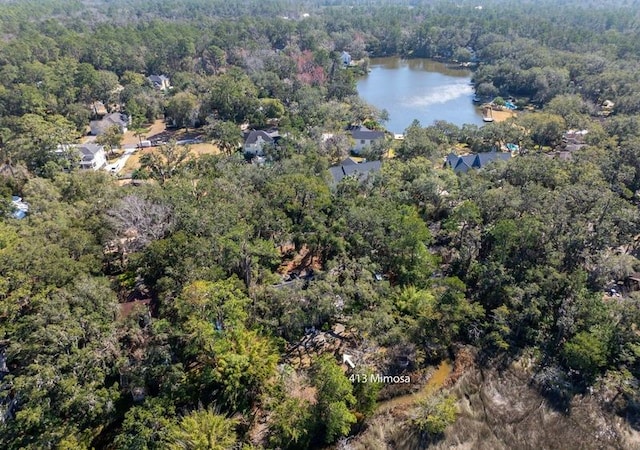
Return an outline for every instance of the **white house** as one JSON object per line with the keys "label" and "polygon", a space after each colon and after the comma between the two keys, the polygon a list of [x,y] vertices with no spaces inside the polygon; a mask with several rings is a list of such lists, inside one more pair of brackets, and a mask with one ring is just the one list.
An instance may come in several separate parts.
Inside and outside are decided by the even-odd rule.
{"label": "white house", "polygon": [[343,51],[341,55],[341,59],[344,66],[348,66],[351,65],[352,61],[352,57],[351,56],[348,52],[344,51]]}
{"label": "white house", "polygon": [[97,170],[105,166],[107,161],[105,151],[103,146],[93,143],[88,143],[84,144],[63,144],[58,146],[56,153],[61,158],[76,160],[75,158],[79,156],[79,161],[78,165],[80,169],[87,170]]}
{"label": "white house", "polygon": [[264,156],[264,148],[270,145],[274,145],[276,141],[280,136],[277,130],[266,131],[262,130],[251,130],[246,136],[243,148],[245,155],[251,157]]}
{"label": "white house", "polygon": [[91,143],[77,145],[81,157],[80,164],[80,168],[86,170],[97,170],[106,165],[106,154],[103,146]]}
{"label": "white house", "polygon": [[164,75],[150,75],[147,79],[153,86],[155,89],[159,90],[164,91],[171,88],[170,81],[168,77]]}
{"label": "white house", "polygon": [[354,141],[354,147],[352,148],[352,152],[357,155],[358,154],[367,147],[371,146],[373,142],[384,138],[384,132],[371,130],[364,126],[360,125],[361,126],[351,126],[347,127],[347,131],[349,131]]}

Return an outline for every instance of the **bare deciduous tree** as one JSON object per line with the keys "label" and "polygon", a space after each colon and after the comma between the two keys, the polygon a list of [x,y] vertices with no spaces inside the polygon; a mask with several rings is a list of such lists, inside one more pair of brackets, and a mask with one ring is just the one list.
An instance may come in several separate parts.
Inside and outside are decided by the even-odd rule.
{"label": "bare deciduous tree", "polygon": [[130,195],[123,198],[117,206],[107,211],[108,222],[113,226],[120,251],[127,253],[140,250],[153,241],[163,238],[172,227],[174,222],[172,212],[169,206],[144,199],[134,195]]}
{"label": "bare deciduous tree", "polygon": [[337,133],[323,140],[320,148],[323,154],[327,156],[332,164],[338,163],[348,157],[350,149],[353,147],[353,139],[345,133]]}

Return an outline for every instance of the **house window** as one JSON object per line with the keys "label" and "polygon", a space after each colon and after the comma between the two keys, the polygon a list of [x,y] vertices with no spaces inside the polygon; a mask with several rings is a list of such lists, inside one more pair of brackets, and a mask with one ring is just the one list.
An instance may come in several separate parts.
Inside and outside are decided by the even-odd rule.
{"label": "house window", "polygon": [[365,140],[363,138],[360,142],[361,144],[365,144]]}

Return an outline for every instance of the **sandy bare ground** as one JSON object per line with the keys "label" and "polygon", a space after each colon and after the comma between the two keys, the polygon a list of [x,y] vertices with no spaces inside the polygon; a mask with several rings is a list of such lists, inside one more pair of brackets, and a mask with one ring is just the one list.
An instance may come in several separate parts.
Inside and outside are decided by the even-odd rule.
{"label": "sandy bare ground", "polygon": [[[133,130],[128,130],[123,137],[122,145],[135,145],[139,144],[140,140],[161,140],[167,142],[171,140],[194,139],[202,134],[199,130],[173,129],[167,129],[164,120],[158,119],[151,124],[148,124],[139,138]],[[157,147],[149,147],[138,151],[129,157],[121,173],[128,174],[140,168],[140,158],[144,155],[157,151]],[[190,144],[191,155],[194,157],[210,154],[219,154],[220,150],[217,146],[209,142],[203,142],[196,144]]]}
{"label": "sandy bare ground", "polygon": [[513,111],[507,110],[500,111],[494,110],[492,111],[492,115],[493,117],[495,122],[502,122],[508,119],[513,117],[517,117],[517,113]]}
{"label": "sandy bare ground", "polygon": [[213,154],[213,155],[221,153],[220,149],[214,144],[205,142],[201,143],[195,144],[190,145],[191,154],[195,156],[199,156],[209,154]]}
{"label": "sandy bare ground", "polygon": [[[148,139],[149,137],[163,133],[166,129],[166,125],[162,119],[157,119],[150,125],[145,127],[146,131],[142,134],[141,139],[144,140]],[[135,134],[135,132],[129,129],[124,135],[122,143],[124,145],[138,144],[140,140]]]}
{"label": "sandy bare ground", "polygon": [[[140,168],[141,166],[140,160],[143,155],[152,153],[157,151],[157,147],[149,147],[151,148],[140,149],[129,157],[121,173],[124,174],[128,174]],[[196,144],[190,145],[190,153],[191,157],[198,157],[209,154],[212,155],[221,154],[220,150],[216,145],[209,143],[200,143]]]}

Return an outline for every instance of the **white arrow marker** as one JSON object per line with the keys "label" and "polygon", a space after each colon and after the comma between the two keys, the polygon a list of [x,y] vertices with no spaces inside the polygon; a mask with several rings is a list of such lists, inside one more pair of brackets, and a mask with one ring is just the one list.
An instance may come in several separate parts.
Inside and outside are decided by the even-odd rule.
{"label": "white arrow marker", "polygon": [[352,360],[352,356],[347,354],[343,354],[343,363],[345,363],[349,365],[352,369],[355,368],[355,365]]}

